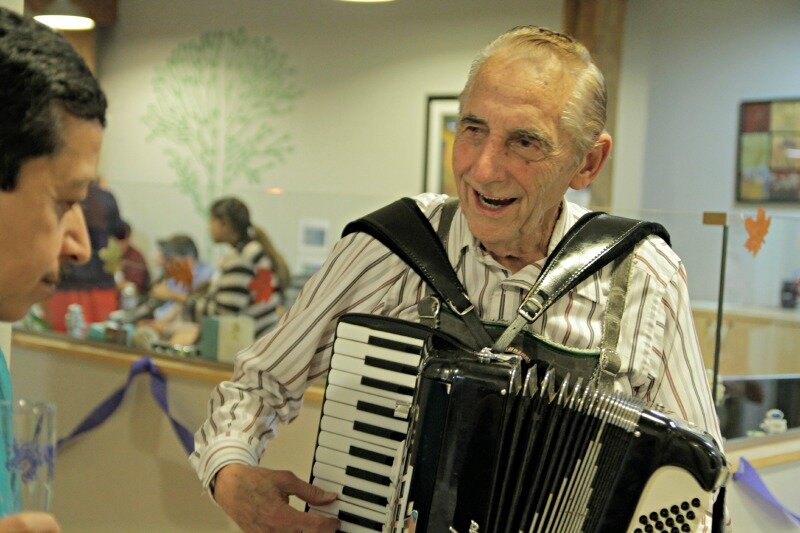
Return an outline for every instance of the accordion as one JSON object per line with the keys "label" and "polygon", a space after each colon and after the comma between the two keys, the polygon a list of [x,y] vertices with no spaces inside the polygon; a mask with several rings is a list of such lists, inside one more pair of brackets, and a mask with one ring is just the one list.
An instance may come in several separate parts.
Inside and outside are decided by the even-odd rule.
{"label": "accordion", "polygon": [[408,517],[414,514],[417,532],[472,532],[693,531],[711,510],[714,492],[727,480],[728,470],[723,454],[710,436],[625,396],[610,394],[540,364],[527,368],[517,355],[472,351],[451,337],[418,324],[372,315],[348,314],[339,319],[312,470],[312,484],[339,495],[335,502],[308,511],[338,517],[341,531],[355,533],[408,531]]}

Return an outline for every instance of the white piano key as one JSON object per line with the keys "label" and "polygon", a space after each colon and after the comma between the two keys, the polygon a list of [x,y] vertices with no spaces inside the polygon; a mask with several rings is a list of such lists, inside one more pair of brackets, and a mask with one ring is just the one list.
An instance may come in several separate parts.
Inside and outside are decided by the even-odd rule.
{"label": "white piano key", "polygon": [[413,399],[413,395],[399,392],[391,391],[363,384],[360,376],[351,372],[346,372],[333,368],[328,375],[328,384],[335,384],[352,390],[363,391],[367,393],[376,395],[395,400],[411,403]]}
{"label": "white piano key", "polygon": [[334,353],[346,355],[360,359],[364,359],[369,356],[388,361],[394,363],[398,363],[413,368],[417,368],[422,355],[409,353],[363,343],[343,338],[337,338],[334,344]]}
{"label": "white piano key", "polygon": [[382,505],[368,501],[352,495],[344,494],[345,486],[331,481],[318,478],[314,478],[313,485],[327,491],[337,494],[339,500],[363,506],[376,512],[385,513],[389,512],[390,501],[389,499],[385,505]]}
{"label": "white piano key", "polygon": [[[352,524],[345,522],[340,521],[340,525],[336,532],[349,533],[376,533],[375,530]],[[310,512],[328,517],[338,518],[338,517],[322,511],[312,506],[310,508]]]}
{"label": "white piano key", "polygon": [[356,391],[333,384],[329,384],[325,392],[326,401],[331,400],[356,407],[359,402],[364,402],[380,408],[388,410],[392,417],[402,420],[407,419],[410,407],[410,403],[393,400],[376,395],[361,391]]}
{"label": "white piano key", "polygon": [[409,423],[407,421],[399,420],[359,410],[353,406],[330,400],[326,400],[323,410],[324,415],[330,416],[371,425],[384,430],[396,433],[400,436],[400,440],[405,437],[407,432]]}
{"label": "white piano key", "polygon": [[315,463],[313,469],[312,473],[315,479],[317,478],[329,481],[342,485],[349,486],[369,493],[378,496],[391,500],[395,491],[395,485],[386,486],[381,484],[348,475],[345,470],[346,469],[322,463]]}
{"label": "white piano key", "polygon": [[341,467],[351,466],[357,468],[369,471],[378,475],[390,477],[392,473],[392,466],[383,465],[338,451],[320,446],[315,453],[315,460],[319,462]]}
{"label": "white piano key", "polygon": [[331,368],[355,374],[361,377],[372,378],[408,388],[413,391],[416,383],[417,376],[404,374],[372,366],[365,364],[364,360],[353,357],[336,354],[331,358]]}
{"label": "white piano key", "polygon": [[368,343],[371,336],[417,347],[421,350],[425,340],[370,328],[345,322],[340,322],[337,326],[337,337],[350,339],[364,343]]}
{"label": "white piano key", "polygon": [[[349,523],[355,525],[360,525],[367,531],[374,532],[383,530],[383,526],[387,524],[388,518],[385,513],[381,513],[347,502],[337,500],[329,504],[322,506],[314,506],[312,507],[326,513],[338,517],[341,523]],[[378,524],[381,529],[375,529],[363,524],[357,524],[348,520],[341,515],[347,513]]]}
{"label": "white piano key", "polygon": [[318,438],[318,446],[323,446],[343,452],[350,453],[351,447],[355,446],[368,451],[392,459],[395,454],[395,450],[364,441],[360,441],[326,431],[320,431]]}
{"label": "white piano key", "polygon": [[363,441],[375,444],[392,449],[396,451],[402,444],[402,442],[375,435],[354,429],[354,425],[353,421],[343,420],[343,419],[330,416],[322,416],[320,423],[320,429],[351,438],[359,441]]}

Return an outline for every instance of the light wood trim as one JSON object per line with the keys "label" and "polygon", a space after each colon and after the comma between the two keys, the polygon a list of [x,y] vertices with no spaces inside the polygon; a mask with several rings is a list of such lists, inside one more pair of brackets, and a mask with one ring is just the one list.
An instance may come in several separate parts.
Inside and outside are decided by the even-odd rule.
{"label": "light wood trim", "polygon": [[[63,355],[128,367],[142,356],[141,352],[130,350],[123,347],[74,340],[67,337],[59,337],[43,335],[15,330],[12,335],[12,345]],[[231,368],[226,368],[221,364],[195,360],[187,361],[175,357],[159,356],[148,352],[147,355],[157,362],[158,366],[166,376],[176,376],[207,381],[217,382],[231,378]]]}
{"label": "light wood trim", "polygon": [[[747,458],[747,460],[755,469],[769,467],[800,461],[800,450],[754,458]],[[734,471],[738,471],[739,462],[737,459]]]}
{"label": "light wood trim", "polygon": [[743,456],[756,469],[776,466],[800,461],[800,429],[791,429],[787,433],[754,437],[744,437],[731,440],[725,444],[725,452],[731,463],[731,473],[739,470],[739,461]]}
{"label": "light wood trim", "polygon": [[[143,353],[131,349],[98,343],[74,340],[68,337],[46,335],[15,330],[12,335],[12,345],[50,353],[121,366],[130,367],[132,363],[142,357]],[[230,379],[232,367],[226,364],[195,359],[184,359],[147,353],[157,364],[158,368],[168,377],[178,377],[210,382],[215,384]],[[304,398],[310,401],[321,401],[323,396],[323,387],[315,383],[306,390]]]}

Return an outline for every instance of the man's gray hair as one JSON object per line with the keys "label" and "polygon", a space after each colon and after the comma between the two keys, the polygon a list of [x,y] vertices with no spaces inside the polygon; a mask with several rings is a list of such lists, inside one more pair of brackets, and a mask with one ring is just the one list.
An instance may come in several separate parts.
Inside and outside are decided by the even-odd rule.
{"label": "man's gray hair", "polygon": [[459,98],[461,106],[470,91],[477,75],[488,58],[503,53],[515,53],[523,56],[532,54],[543,49],[548,50],[560,58],[574,77],[574,89],[561,115],[561,125],[573,138],[576,151],[576,158],[580,159],[594,144],[597,138],[605,130],[607,98],[605,83],[602,73],[592,61],[591,55],[585,47],[570,36],[535,26],[521,26],[512,29],[498,37],[481,51],[471,65],[467,82]]}

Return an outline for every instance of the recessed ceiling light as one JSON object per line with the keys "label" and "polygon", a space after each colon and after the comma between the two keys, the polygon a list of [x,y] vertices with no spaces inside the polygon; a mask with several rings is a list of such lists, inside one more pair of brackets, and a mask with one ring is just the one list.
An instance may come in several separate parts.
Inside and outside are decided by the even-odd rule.
{"label": "recessed ceiling light", "polygon": [[70,0],[55,0],[47,5],[44,9],[40,10],[34,11],[34,19],[53,28],[61,30],[89,30],[95,28],[95,22],[82,8],[75,4]]}
{"label": "recessed ceiling light", "polygon": [[55,29],[64,30],[89,30],[95,28],[95,23],[93,19],[87,17],[70,15],[39,15],[34,17],[34,19],[42,23]]}

